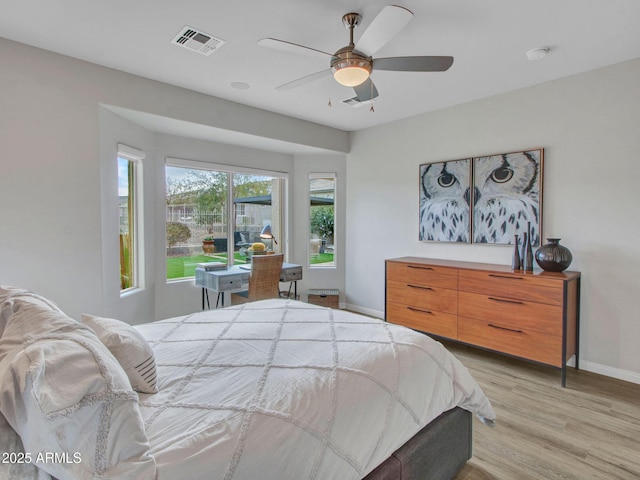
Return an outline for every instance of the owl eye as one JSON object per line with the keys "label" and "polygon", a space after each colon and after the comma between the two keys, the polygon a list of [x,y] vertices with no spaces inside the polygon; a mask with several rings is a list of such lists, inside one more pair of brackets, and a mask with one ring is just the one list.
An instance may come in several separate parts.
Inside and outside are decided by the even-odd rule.
{"label": "owl eye", "polygon": [[438,177],[438,181],[439,185],[445,188],[446,188],[450,187],[455,183],[456,179],[454,175],[445,172]]}
{"label": "owl eye", "polygon": [[490,177],[494,182],[499,183],[506,183],[512,178],[514,173],[512,169],[504,166],[500,166],[502,167],[497,168],[491,173]]}

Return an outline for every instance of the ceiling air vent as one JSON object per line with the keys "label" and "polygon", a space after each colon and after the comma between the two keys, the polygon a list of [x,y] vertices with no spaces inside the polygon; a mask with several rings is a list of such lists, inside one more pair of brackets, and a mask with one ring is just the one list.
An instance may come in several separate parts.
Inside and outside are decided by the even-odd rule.
{"label": "ceiling air vent", "polygon": [[224,45],[225,41],[188,26],[185,26],[182,30],[172,41],[172,43],[198,53],[208,56],[219,48]]}
{"label": "ceiling air vent", "polygon": [[343,101],[344,104],[354,107],[360,107],[364,105],[366,105],[373,104],[375,100],[373,99],[368,100],[364,101],[360,101],[359,102],[358,97],[354,97]]}

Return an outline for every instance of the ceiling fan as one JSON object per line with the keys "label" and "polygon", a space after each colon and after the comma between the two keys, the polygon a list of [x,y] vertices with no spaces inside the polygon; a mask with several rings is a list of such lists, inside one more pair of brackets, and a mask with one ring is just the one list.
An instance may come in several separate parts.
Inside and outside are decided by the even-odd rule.
{"label": "ceiling fan", "polygon": [[335,80],[342,85],[354,88],[356,95],[351,101],[362,102],[370,101],[378,96],[377,90],[370,77],[371,73],[377,70],[423,72],[447,71],[453,62],[453,56],[416,56],[373,58],[373,54],[379,50],[401,31],[413,17],[413,13],[404,7],[391,5],[383,8],[364,32],[356,44],[354,42],[354,29],[360,24],[361,15],[357,13],[347,13],[342,18],[342,22],[349,31],[349,44],[333,54],[287,41],[273,38],[265,38],[258,41],[258,45],[290,52],[316,56],[330,59],[330,66],[318,72],[296,79],[275,88],[279,90],[289,90],[322,78],[332,74]]}

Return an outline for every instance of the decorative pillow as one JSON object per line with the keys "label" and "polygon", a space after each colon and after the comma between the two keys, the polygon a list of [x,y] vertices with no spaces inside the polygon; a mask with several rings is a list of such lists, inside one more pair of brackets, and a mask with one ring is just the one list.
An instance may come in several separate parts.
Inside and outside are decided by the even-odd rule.
{"label": "decorative pillow", "polygon": [[143,393],[157,393],[157,376],[155,358],[151,348],[143,336],[132,326],[119,320],[85,314],[81,314],[81,322],[90,327],[118,361],[127,375],[134,390]]}
{"label": "decorative pillow", "polygon": [[32,463],[57,479],[93,480],[97,478],[140,479],[155,479],[156,473],[155,461],[149,452],[149,445],[139,408],[137,394],[132,390],[127,377],[119,363],[90,329],[39,300],[28,296],[13,295],[2,302],[2,321],[0,343],[0,410],[10,425],[20,436],[26,453],[30,454]]}

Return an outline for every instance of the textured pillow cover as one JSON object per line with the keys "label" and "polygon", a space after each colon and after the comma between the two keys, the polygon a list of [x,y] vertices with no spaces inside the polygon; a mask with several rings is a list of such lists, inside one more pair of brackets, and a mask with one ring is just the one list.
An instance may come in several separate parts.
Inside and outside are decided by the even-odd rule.
{"label": "textured pillow cover", "polygon": [[149,446],[139,409],[137,394],[132,390],[128,379],[118,362],[91,330],[60,312],[28,296],[1,296],[0,336],[0,410],[10,425],[20,436],[26,453],[30,454],[32,463],[56,478],[80,480],[113,478],[130,480],[155,479],[155,461],[149,453]]}
{"label": "textured pillow cover", "polygon": [[157,378],[155,358],[152,349],[144,338],[137,330],[127,323],[114,319],[82,314],[81,321],[90,327],[118,361],[127,375],[134,390],[143,393],[157,393]]}
{"label": "textured pillow cover", "polygon": [[0,455],[2,455],[0,462],[0,479],[5,480],[51,480],[51,476],[39,468],[32,462],[24,461],[25,457],[25,452],[20,437],[7,422],[3,415],[0,413]]}

